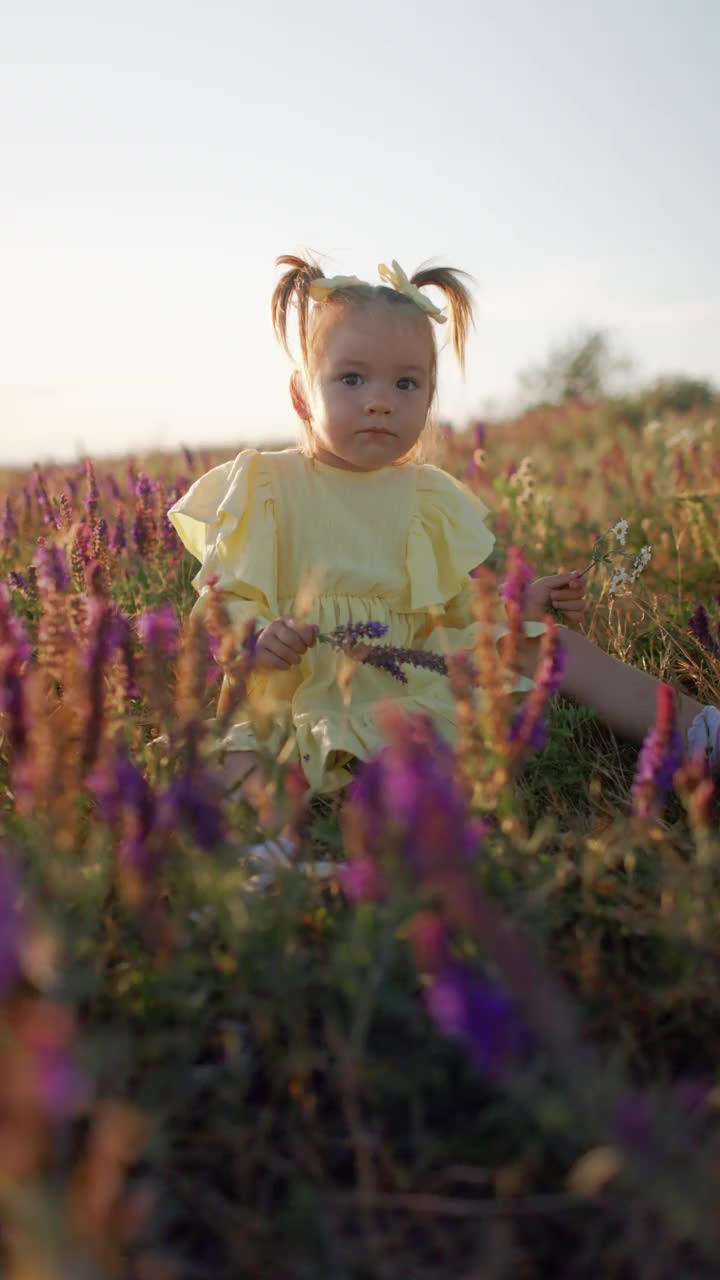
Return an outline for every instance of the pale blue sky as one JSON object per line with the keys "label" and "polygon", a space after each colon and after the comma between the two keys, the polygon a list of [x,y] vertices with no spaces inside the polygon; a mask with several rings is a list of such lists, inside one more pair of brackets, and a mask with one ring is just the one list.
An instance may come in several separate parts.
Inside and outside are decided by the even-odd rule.
{"label": "pale blue sky", "polygon": [[234,0],[4,0],[0,57],[0,462],[203,443],[239,443],[290,437],[295,429],[286,391],[289,364],[274,343],[268,311],[277,254],[311,248],[329,270],[375,278],[377,262],[396,257],[409,272],[428,257],[464,268],[477,279],[477,324],[463,384],[448,357],[441,362],[441,411],[458,421],[511,403],[518,372],[579,325],[606,325],[637,364],[638,378],[676,370],[720,379],[720,185],[717,72],[720,45],[720,4],[715,0],[413,0],[338,6],[335,0],[249,4]]}

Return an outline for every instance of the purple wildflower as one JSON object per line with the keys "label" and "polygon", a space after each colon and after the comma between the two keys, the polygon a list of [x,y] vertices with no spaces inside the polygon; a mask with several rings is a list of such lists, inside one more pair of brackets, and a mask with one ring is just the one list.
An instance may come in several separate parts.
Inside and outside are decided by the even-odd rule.
{"label": "purple wildflower", "polygon": [[522,617],[524,613],[527,589],[533,579],[533,570],[518,547],[512,545],[508,550],[507,557],[508,571],[500,586],[500,594],[510,615],[517,614]]}
{"label": "purple wildflower", "polygon": [[139,636],[144,646],[155,651],[164,656],[174,656],[177,652],[179,637],[179,622],[173,607],[169,604],[165,604],[153,609],[148,610],[138,617],[135,624]]}
{"label": "purple wildflower", "polygon": [[66,555],[63,549],[53,545],[49,546],[44,545],[37,548],[33,562],[37,570],[37,579],[39,588],[43,593],[49,591],[65,592],[70,588],[71,582],[70,571]]}
{"label": "purple wildflower", "polygon": [[74,1114],[88,1099],[91,1090],[90,1081],[73,1060],[72,1043],[75,1027],[75,1021],[71,1012],[57,1003],[37,997],[28,1002],[20,1013],[15,1029],[19,1042],[30,1054],[34,1084],[38,1100],[53,1119],[62,1120]]}
{"label": "purple wildflower", "polygon": [[104,713],[104,679],[107,666],[118,645],[120,635],[115,612],[111,604],[101,595],[91,595],[88,600],[88,645],[82,657],[82,662],[87,672],[87,692],[88,704],[82,758],[83,769],[87,770],[95,761],[99,749]]}
{"label": "purple wildflower", "polygon": [[108,473],[105,477],[105,484],[106,490],[111,499],[117,502],[121,500],[121,490],[115,477],[112,473]]}
{"label": "purple wildflower", "polygon": [[720,656],[720,645],[711,632],[709,617],[703,604],[699,604],[689,620],[689,629],[702,647],[715,656]]}
{"label": "purple wildflower", "polygon": [[171,830],[182,824],[187,827],[195,843],[204,850],[211,851],[221,844],[225,835],[225,826],[222,804],[222,790],[220,780],[207,770],[197,767],[186,771],[171,783],[161,800],[161,822]]}
{"label": "purple wildflower", "polygon": [[115,644],[117,651],[121,654],[125,673],[125,684],[124,689],[126,698],[137,698],[141,695],[136,680],[136,666],[133,645],[133,637],[130,619],[117,609],[114,614]]}
{"label": "purple wildflower", "polygon": [[644,1094],[637,1090],[632,1090],[623,1096],[618,1104],[615,1122],[617,1137],[622,1146],[631,1153],[636,1154],[646,1152],[652,1137],[652,1114],[648,1099]]}
{"label": "purple wildflower", "polygon": [[424,713],[406,717],[391,703],[379,715],[388,744],[366,763],[350,787],[344,819],[344,834],[352,860],[371,861],[385,848],[396,865],[410,872],[414,883],[419,882],[431,890],[467,873],[469,860],[477,853],[485,828],[469,819],[464,794],[455,778],[453,751],[438,735],[429,716]]}
{"label": "purple wildflower", "polygon": [[97,559],[106,559],[106,553],[109,546],[109,534],[107,522],[104,516],[100,516],[95,527],[92,539],[92,554]]}
{"label": "purple wildflower", "polygon": [[681,764],[683,756],[683,739],[677,724],[675,697],[672,687],[662,683],[657,689],[657,716],[655,725],[645,738],[632,788],[633,811],[636,816],[644,820],[657,817],[662,810],[672,785],[674,774]]}
{"label": "purple wildflower", "polygon": [[451,959],[446,962],[424,990],[426,1007],[436,1025],[447,1035],[461,1041],[475,1067],[487,1076],[496,1077],[525,1058],[531,1045],[530,1033],[512,1000],[496,985],[481,976],[470,965]]}
{"label": "purple wildflower", "polygon": [[90,552],[90,542],[91,534],[89,528],[84,522],[78,527],[74,543],[77,548],[80,557],[84,566],[89,563],[91,557]]}
{"label": "purple wildflower", "polygon": [[430,670],[443,675],[447,675],[447,665],[444,657],[431,651],[410,649],[396,646],[378,645],[370,649],[361,659],[362,663],[385,671],[403,683],[407,683],[407,677],[402,669],[402,665],[409,665]]}
{"label": "purple wildflower", "polygon": [[24,682],[24,669],[32,654],[31,646],[19,618],[13,610],[7,588],[0,582],[0,711],[6,719],[8,739],[14,754],[20,755],[25,751],[28,737]]}
{"label": "purple wildflower", "polygon": [[111,548],[115,551],[122,551],[126,546],[126,541],[125,518],[122,508],[118,513],[116,521],[111,538]]}
{"label": "purple wildflower", "polygon": [[144,507],[150,504],[152,497],[153,487],[149,477],[143,472],[139,472],[137,478],[135,486],[135,492],[136,496]]}
{"label": "purple wildflower", "polygon": [[183,445],[182,448],[182,452],[188,469],[191,469],[194,465],[194,456],[191,451],[187,446]]}
{"label": "purple wildflower", "polygon": [[8,546],[17,538],[19,530],[10,497],[6,498],[4,513],[1,526],[2,539],[3,545]]}
{"label": "purple wildflower", "polygon": [[131,534],[133,542],[139,554],[142,555],[147,551],[150,541],[150,534],[143,510],[137,509],[135,517],[131,529]]}
{"label": "purple wildflower", "polygon": [[357,622],[352,622],[341,624],[328,633],[326,637],[327,641],[337,648],[342,648],[359,643],[367,639],[379,639],[388,632],[388,626],[377,621]]}
{"label": "purple wildflower", "polygon": [[20,955],[24,934],[24,924],[19,905],[19,887],[16,875],[10,864],[4,857],[0,856],[0,998],[13,986],[21,972],[21,962]]}
{"label": "purple wildflower", "polygon": [[487,431],[486,424],[481,421],[474,424],[472,428],[472,441],[473,449],[483,449],[485,445]]}
{"label": "purple wildflower", "polygon": [[322,634],[317,638],[329,643],[337,650],[342,650],[356,656],[361,663],[386,672],[403,684],[407,684],[407,677],[402,669],[405,664],[431,670],[447,676],[447,664],[441,655],[425,650],[418,650],[388,645],[375,645],[370,648],[363,641],[376,639],[388,633],[388,626],[373,620],[363,623],[349,623],[340,625],[327,634]]}
{"label": "purple wildflower", "polygon": [[56,527],[57,523],[55,517],[47,490],[45,477],[36,463],[33,467],[33,476],[35,495],[44,523]]}
{"label": "purple wildflower", "polygon": [[91,1091],[89,1079],[80,1069],[63,1046],[49,1046],[36,1056],[35,1066],[41,1097],[44,1105],[52,1116],[60,1119],[74,1115],[87,1100]]}
{"label": "purple wildflower", "polygon": [[[170,554],[178,550],[178,537],[175,528],[165,513],[161,518],[160,523],[160,539],[162,548]],[[172,505],[171,501],[168,505]]]}
{"label": "purple wildflower", "polygon": [[9,595],[6,587],[0,582],[0,652],[4,653],[7,645],[12,648],[18,661],[23,663],[29,660],[32,654],[32,647],[23,627],[21,620],[11,607]]}
{"label": "purple wildflower", "polygon": [[340,870],[339,877],[341,886],[348,899],[354,902],[373,902],[382,900],[386,895],[386,888],[379,868],[376,862],[369,857],[355,858]]}
{"label": "purple wildflower", "polygon": [[98,515],[99,497],[99,493],[94,465],[91,459],[85,459],[85,470],[87,489],[85,504],[85,508],[90,526],[94,526]]}
{"label": "purple wildflower", "polygon": [[545,745],[547,730],[545,714],[549,700],[559,689],[565,662],[565,651],[560,642],[556,625],[552,619],[547,619],[545,651],[535,675],[535,687],[512,717],[509,736],[515,763],[519,763],[529,750],[541,750]]}
{"label": "purple wildflower", "polygon": [[158,825],[159,807],[156,795],[138,767],[131,759],[124,747],[118,747],[114,760],[93,772],[87,780],[88,788],[97,801],[101,818],[111,827],[115,827],[121,819],[125,819],[123,835],[118,850],[120,861],[142,873],[150,872],[156,850],[152,839]]}

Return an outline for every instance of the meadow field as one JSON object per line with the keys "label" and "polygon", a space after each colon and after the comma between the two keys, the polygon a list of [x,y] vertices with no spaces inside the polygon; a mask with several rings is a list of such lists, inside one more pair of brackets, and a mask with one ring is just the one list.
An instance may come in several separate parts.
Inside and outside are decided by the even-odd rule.
{"label": "meadow field", "polygon": [[[241,702],[252,661],[251,637],[229,632],[218,592],[202,623],[188,624],[197,565],[182,549],[164,513],[195,477],[243,447],[82,463],[0,472],[0,1271],[9,1280],[317,1280],[532,1280],[535,1276],[671,1280],[720,1274],[720,836],[715,788],[701,761],[679,762],[668,698],[643,749],[617,739],[587,711],[553,695],[548,669],[561,632],[550,626],[536,692],[519,705],[485,629],[492,597],[525,557],[537,575],[589,565],[585,630],[605,650],[708,702],[720,702],[720,402],[681,412],[647,403],[608,400],[537,408],[509,424],[440,429],[436,462],[467,482],[491,508],[498,541],[487,573],[477,576],[478,651],[449,669],[461,730],[457,754],[443,747],[425,722],[398,723],[391,675],[381,719],[386,745],[344,797],[308,798],[290,748],[263,756],[266,786],[259,810],[221,786],[214,753],[218,730]],[[257,881],[245,851],[262,836],[263,804],[280,807],[301,838],[301,857],[267,884]],[[653,550],[642,572],[616,592],[618,566],[631,570],[644,546]],[[480,716],[468,697],[475,677],[490,691]],[[232,702],[215,715],[222,673]]]}

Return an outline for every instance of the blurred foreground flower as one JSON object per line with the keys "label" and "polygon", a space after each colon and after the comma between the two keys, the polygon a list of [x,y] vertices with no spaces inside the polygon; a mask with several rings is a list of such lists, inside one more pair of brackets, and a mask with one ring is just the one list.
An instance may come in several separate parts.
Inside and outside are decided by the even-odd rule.
{"label": "blurred foreground flower", "polygon": [[420,713],[407,718],[393,703],[383,703],[376,712],[387,745],[364,765],[357,779],[351,784],[343,817],[343,832],[351,862],[344,874],[343,884],[349,896],[364,898],[380,893],[384,881],[383,868],[388,859],[396,875],[405,875],[413,885],[430,891],[461,892],[473,856],[478,853],[486,827],[468,816],[464,793],[455,776],[453,751],[438,735],[429,716]]}
{"label": "blurred foreground flower", "polygon": [[[404,717],[392,703],[381,708],[379,718],[388,745],[366,764],[351,788],[344,816],[344,833],[350,860],[340,879],[347,896],[356,901],[378,900],[388,895],[390,883],[404,878],[413,891],[428,893],[461,919],[465,904],[476,892],[469,874],[488,828],[468,816],[465,797],[454,776],[454,755],[439,737],[427,715]],[[530,1040],[527,1026],[511,1000],[497,984],[486,979],[475,967],[452,957],[444,921],[433,912],[420,912],[412,922],[411,939],[419,966],[430,973],[423,994],[429,1014],[441,1030],[464,1044],[475,1066],[487,1074],[495,1074],[526,1053]]]}
{"label": "blurred foreground flower", "polygon": [[538,666],[534,675],[535,685],[518,710],[513,713],[510,729],[510,753],[516,766],[522,762],[530,751],[539,751],[544,747],[547,735],[546,711],[550,700],[559,690],[566,659],[565,651],[561,643],[557,624],[549,617],[546,622],[546,630],[541,641]]}
{"label": "blurred foreground flower", "polygon": [[[393,702],[378,707],[377,718],[387,745],[366,764],[350,788],[341,821],[349,864],[339,877],[344,891],[353,901],[385,901],[402,891],[422,900],[409,926],[409,938],[418,966],[429,977],[425,997],[430,1014],[445,1032],[461,1039],[477,1067],[492,1074],[522,1058],[535,1038],[553,1044],[560,1059],[576,1053],[577,1034],[569,1004],[521,931],[501,912],[480,887],[478,873],[488,826],[469,815],[465,791],[456,778],[456,758],[425,715],[405,716]],[[449,930],[471,935],[493,976],[490,981],[479,967],[457,958],[451,951]]]}
{"label": "blurred foreground flower", "polygon": [[632,787],[633,811],[636,817],[647,820],[659,817],[672,786],[674,776],[683,759],[683,741],[677,722],[675,691],[668,684],[661,684],[657,691],[657,716],[655,725],[646,738],[642,747],[635,777]]}
{"label": "blurred foreground flower", "polygon": [[14,869],[6,858],[0,854],[0,998],[13,986],[21,972],[21,950],[24,938],[25,928],[19,904],[19,882]]}
{"label": "blurred foreground flower", "polygon": [[469,964],[448,960],[425,988],[424,997],[430,1015],[444,1033],[462,1041],[475,1068],[488,1075],[497,1075],[526,1056],[531,1042],[529,1030],[513,1003],[497,985],[484,978]]}
{"label": "blurred foreground flower", "polygon": [[25,668],[31,657],[32,649],[22,623],[13,609],[7,588],[0,582],[0,728],[7,737],[14,755],[21,756],[26,748],[28,736],[27,709],[23,677]]}

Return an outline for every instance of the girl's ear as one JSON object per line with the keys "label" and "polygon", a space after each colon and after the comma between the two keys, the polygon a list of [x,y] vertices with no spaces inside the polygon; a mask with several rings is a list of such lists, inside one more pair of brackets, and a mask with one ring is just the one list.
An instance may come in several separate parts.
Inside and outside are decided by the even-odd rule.
{"label": "girl's ear", "polygon": [[299,371],[295,370],[292,374],[290,380],[290,394],[292,403],[295,410],[299,416],[303,421],[309,421],[310,415],[306,401],[303,394],[302,381]]}

